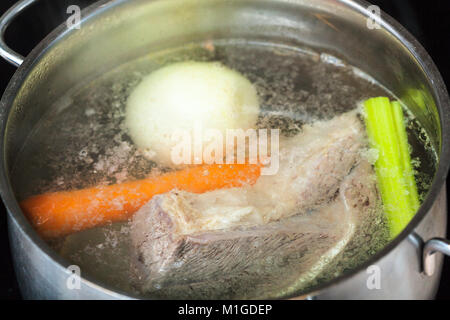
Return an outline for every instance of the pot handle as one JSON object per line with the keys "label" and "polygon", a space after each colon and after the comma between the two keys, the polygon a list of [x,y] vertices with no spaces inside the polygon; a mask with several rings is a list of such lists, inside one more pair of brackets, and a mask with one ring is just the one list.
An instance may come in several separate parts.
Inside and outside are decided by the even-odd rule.
{"label": "pot handle", "polygon": [[426,242],[423,247],[423,271],[425,275],[430,276],[434,275],[435,269],[435,263],[436,253],[441,253],[445,255],[450,256],[450,241],[445,239],[438,238],[434,238]]}
{"label": "pot handle", "polygon": [[5,32],[10,23],[14,20],[17,15],[30,6],[39,0],[21,0],[13,6],[0,17],[0,56],[13,65],[19,67],[23,63],[24,57],[19,54],[11,49],[5,42],[4,38]]}

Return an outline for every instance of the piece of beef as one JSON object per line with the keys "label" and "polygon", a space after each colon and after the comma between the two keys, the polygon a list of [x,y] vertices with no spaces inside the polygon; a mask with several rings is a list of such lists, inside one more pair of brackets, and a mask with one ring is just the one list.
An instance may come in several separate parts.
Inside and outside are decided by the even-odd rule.
{"label": "piece of beef", "polygon": [[[282,289],[301,287],[301,283],[316,276],[327,260],[333,259],[345,246],[354,232],[357,219],[367,211],[374,208],[376,201],[376,191],[373,180],[368,178],[371,174],[371,166],[364,162],[345,179],[352,167],[359,161],[362,136],[360,123],[354,114],[349,114],[306,128],[301,135],[287,141],[281,153],[279,175],[261,178],[254,187],[221,190],[199,195],[176,191],[155,197],[137,212],[133,219],[131,235],[137,253],[139,268],[142,274],[143,291],[165,296],[175,291],[183,297],[212,297],[229,297],[258,296],[258,292],[280,294]],[[319,135],[321,139],[314,139]]]}

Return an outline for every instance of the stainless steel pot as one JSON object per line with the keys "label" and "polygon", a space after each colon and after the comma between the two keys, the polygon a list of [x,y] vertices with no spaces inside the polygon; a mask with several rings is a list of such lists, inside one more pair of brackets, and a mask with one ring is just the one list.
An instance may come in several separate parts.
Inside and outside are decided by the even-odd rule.
{"label": "stainless steel pot", "polygon": [[[405,29],[383,12],[380,17],[372,13],[378,11],[364,1],[336,0],[185,0],[179,1],[112,0],[99,2],[83,12],[80,29],[70,28],[64,23],[42,41],[25,59],[7,47],[2,38],[0,42],[0,55],[19,68],[13,77],[0,103],[1,153],[0,187],[3,200],[8,210],[9,230],[16,272],[24,298],[94,299],[134,298],[123,293],[114,291],[86,277],[81,277],[81,287],[67,285],[74,275],[68,270],[69,263],[60,257],[37,235],[20,210],[9,180],[11,166],[25,140],[45,109],[58,97],[77,84],[124,62],[137,58],[147,52],[211,37],[216,38],[246,38],[270,40],[334,52],[373,77],[405,101],[427,131],[439,156],[439,164],[430,192],[416,216],[404,232],[381,252],[359,269],[328,284],[311,293],[307,297],[321,299],[337,298],[424,299],[433,298],[437,290],[443,258],[438,252],[450,254],[450,242],[439,238],[444,237],[447,215],[445,181],[450,162],[450,101],[439,72],[423,48]],[[0,18],[1,36],[14,17],[37,0],[21,0]],[[423,99],[421,104],[414,98],[412,92],[419,92]]]}

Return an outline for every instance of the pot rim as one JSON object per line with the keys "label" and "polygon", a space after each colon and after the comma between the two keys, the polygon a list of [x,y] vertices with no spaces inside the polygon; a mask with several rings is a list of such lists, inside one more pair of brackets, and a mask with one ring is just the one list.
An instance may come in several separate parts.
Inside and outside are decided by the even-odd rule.
{"label": "pot rim", "polygon": [[[409,51],[425,73],[433,88],[440,119],[441,129],[441,149],[439,153],[439,161],[432,185],[425,200],[408,226],[393,240],[379,252],[357,268],[330,281],[316,287],[311,292],[301,293],[302,297],[318,295],[323,291],[349,279],[387,255],[410,235],[431,209],[445,183],[450,164],[450,101],[445,84],[437,68],[432,59],[420,43],[398,22],[383,11],[378,23],[401,43]],[[0,193],[11,220],[35,246],[51,260],[60,271],[68,273],[67,268],[71,264],[48,245],[37,233],[28,221],[19,206],[12,189],[6,164],[5,142],[6,126],[15,98],[27,76],[47,51],[74,31],[67,28],[64,22],[56,28],[37,45],[25,59],[23,63],[14,74],[7,87],[0,102],[0,118],[1,132],[0,149],[2,153],[0,173]],[[129,299],[139,299],[139,296],[114,289],[88,275],[83,275],[80,280],[83,284],[107,294],[112,298]],[[101,0],[91,5],[82,11],[82,23],[94,19],[98,14],[123,4],[128,0]],[[366,17],[370,17],[367,8],[371,5],[364,0],[337,0],[342,5]],[[299,297],[299,294],[291,294],[284,298],[291,298]],[[161,0],[151,0],[156,2]]]}

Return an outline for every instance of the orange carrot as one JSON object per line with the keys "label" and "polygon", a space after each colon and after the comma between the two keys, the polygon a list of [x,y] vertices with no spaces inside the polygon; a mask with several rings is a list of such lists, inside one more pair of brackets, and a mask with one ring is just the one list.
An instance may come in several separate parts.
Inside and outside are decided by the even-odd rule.
{"label": "orange carrot", "polygon": [[260,175],[261,166],[245,164],[221,165],[214,164],[197,166],[178,171],[172,172],[156,177],[114,185],[84,189],[80,190],[49,193],[30,197],[20,203],[21,208],[41,235],[47,238],[52,238],[89,228],[106,224],[112,222],[125,221],[131,217],[135,212],[155,195],[165,193],[173,189],[177,189],[195,193],[202,193],[218,189],[237,187],[254,184]]}

